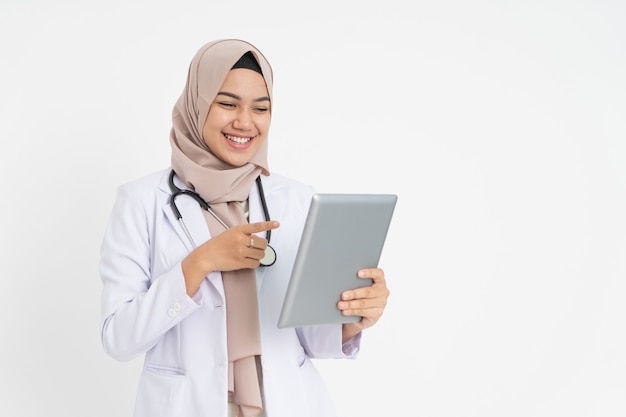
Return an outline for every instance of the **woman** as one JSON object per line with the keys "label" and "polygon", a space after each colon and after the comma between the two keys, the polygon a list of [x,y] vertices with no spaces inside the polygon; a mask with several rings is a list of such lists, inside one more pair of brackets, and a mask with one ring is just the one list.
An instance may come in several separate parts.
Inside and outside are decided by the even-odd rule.
{"label": "woman", "polygon": [[[311,187],[269,171],[267,153],[272,104],[272,69],[262,53],[250,43],[232,39],[211,42],[203,46],[192,59],[185,88],[174,108],[170,141],[172,149],[171,167],[120,187],[103,242],[100,270],[103,284],[102,303],[102,342],[106,353],[119,360],[129,360],[145,353],[145,364],[140,380],[134,415],[138,417],[208,417],[212,416],[327,417],[335,415],[330,398],[310,358],[356,358],[362,330],[375,324],[383,313],[389,292],[381,268],[359,270],[359,277],[373,279],[373,285],[344,292],[337,306],[344,314],[364,316],[361,322],[280,330],[276,324],[313,191]],[[261,267],[271,232],[271,244],[278,256],[273,266]],[[272,219],[264,217],[264,204],[270,208]],[[176,189],[183,189],[174,200],[170,197]],[[207,202],[212,212],[199,207]],[[199,198],[184,190],[196,191]]]}

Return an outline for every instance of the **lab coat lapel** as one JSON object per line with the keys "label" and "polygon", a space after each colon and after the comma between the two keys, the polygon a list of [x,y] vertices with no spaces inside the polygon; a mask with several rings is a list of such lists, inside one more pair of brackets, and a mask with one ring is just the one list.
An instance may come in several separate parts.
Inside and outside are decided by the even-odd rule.
{"label": "lab coat lapel", "polygon": [[162,209],[172,223],[177,234],[190,253],[195,248],[194,245],[199,245],[210,239],[210,233],[203,214],[202,209],[194,199],[188,196],[181,195],[176,198],[175,203],[182,217],[184,223],[194,243],[193,245],[185,231],[183,225],[179,219],[177,219],[173,212],[172,207],[169,202]]}
{"label": "lab coat lapel", "polygon": [[[179,195],[175,200],[175,204],[178,209],[195,245],[200,245],[211,237],[202,212],[202,208],[191,196]],[[160,186],[161,190],[167,193],[168,197],[162,207],[164,215],[168,218],[177,234],[189,253],[193,250],[194,246],[185,232],[183,225],[174,213],[171,203],[170,205],[172,192],[169,186],[169,174],[163,177]],[[182,189],[187,189],[178,177],[174,177],[175,185]]]}
{"label": "lab coat lapel", "polygon": [[[195,200],[190,196],[180,195],[174,200],[178,209],[195,245],[200,245],[211,238],[208,226],[204,217],[203,210]],[[171,223],[173,228],[183,244],[185,245],[187,252],[191,252],[194,248],[181,223],[174,213],[169,198],[162,208],[164,214]],[[209,280],[218,290],[223,295],[223,288],[220,274],[209,274]],[[169,177],[165,177],[165,184],[161,183],[161,188],[165,188],[170,196],[171,194],[167,181]],[[178,182],[178,178],[175,178],[176,185],[181,188],[185,187],[182,183]]]}

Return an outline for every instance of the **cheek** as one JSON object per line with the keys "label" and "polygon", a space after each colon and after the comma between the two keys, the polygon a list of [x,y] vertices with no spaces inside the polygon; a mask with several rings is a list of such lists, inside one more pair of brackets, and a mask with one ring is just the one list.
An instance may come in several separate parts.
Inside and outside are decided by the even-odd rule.
{"label": "cheek", "polygon": [[202,130],[203,140],[209,138],[213,136],[221,134],[221,131],[226,122],[222,118],[217,115],[212,115],[207,118]]}
{"label": "cheek", "polygon": [[264,117],[259,120],[257,124],[257,129],[265,135],[267,135],[268,132],[270,127],[271,118],[269,117]]}

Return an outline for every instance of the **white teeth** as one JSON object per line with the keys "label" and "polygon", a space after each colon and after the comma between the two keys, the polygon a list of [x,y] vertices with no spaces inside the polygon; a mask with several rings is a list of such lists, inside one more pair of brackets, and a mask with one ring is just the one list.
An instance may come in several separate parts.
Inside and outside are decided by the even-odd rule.
{"label": "white teeth", "polygon": [[239,144],[244,144],[250,141],[252,139],[249,137],[240,137],[228,135],[226,133],[225,137],[229,140],[230,140]]}

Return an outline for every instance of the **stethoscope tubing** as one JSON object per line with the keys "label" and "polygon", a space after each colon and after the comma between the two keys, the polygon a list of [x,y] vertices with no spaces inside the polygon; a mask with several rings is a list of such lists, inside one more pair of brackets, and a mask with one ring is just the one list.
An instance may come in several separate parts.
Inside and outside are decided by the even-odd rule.
{"label": "stethoscope tubing", "polygon": [[[200,207],[208,212],[226,229],[230,228],[211,208],[209,204],[196,192],[179,188],[174,184],[175,171],[172,169],[169,177],[169,186],[172,193],[170,197],[170,205],[172,210],[183,230],[195,250],[197,246],[189,230],[186,225],[180,212],[176,204],[176,198],[183,195],[193,198],[200,206]],[[269,221],[269,213],[261,180],[258,176],[256,181],[261,201],[265,219]],[[265,264],[261,263],[261,266],[270,266],[276,261],[276,255],[275,251],[269,244],[271,236],[271,230],[266,230],[266,237],[268,244],[266,248],[266,253],[270,252],[271,263]]]}

